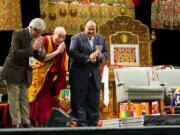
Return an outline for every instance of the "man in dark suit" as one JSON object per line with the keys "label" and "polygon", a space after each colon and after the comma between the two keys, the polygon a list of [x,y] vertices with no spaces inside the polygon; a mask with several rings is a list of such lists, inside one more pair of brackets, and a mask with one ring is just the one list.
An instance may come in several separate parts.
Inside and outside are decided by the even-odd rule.
{"label": "man in dark suit", "polygon": [[13,31],[11,45],[8,56],[7,57],[4,64],[3,69],[1,73],[1,77],[7,81],[8,93],[8,99],[10,114],[12,121],[13,127],[31,127],[30,121],[29,118],[29,111],[28,92],[28,88],[31,83],[32,79],[32,66],[35,58],[41,61],[45,60],[45,53],[43,53],[43,47],[38,37],[40,37],[42,33],[45,29],[45,24],[43,20],[39,18],[34,18],[30,23],[28,27],[14,32]]}
{"label": "man in dark suit", "polygon": [[[96,23],[92,20],[88,20],[85,26],[85,31],[75,35],[71,38],[71,41],[69,51],[70,61],[69,74],[69,78],[71,93],[71,102],[72,116],[79,126],[97,126],[99,119],[99,100],[101,85],[101,76],[99,68],[100,64],[101,63],[106,61],[107,57],[107,49],[105,44],[105,40],[101,35],[97,35],[96,32]],[[99,49],[96,49],[97,44]]]}

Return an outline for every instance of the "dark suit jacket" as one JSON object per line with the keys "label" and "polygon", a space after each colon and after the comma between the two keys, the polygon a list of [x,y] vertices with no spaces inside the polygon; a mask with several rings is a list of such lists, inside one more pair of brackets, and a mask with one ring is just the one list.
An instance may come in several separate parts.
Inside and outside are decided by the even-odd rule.
{"label": "dark suit jacket", "polygon": [[[107,49],[105,44],[105,40],[102,36],[98,35],[95,36],[94,40],[94,44],[93,51],[90,45],[87,37],[85,33],[83,32],[76,35],[75,35],[71,38],[71,42],[69,50],[70,62],[70,72],[69,70],[70,76],[70,83],[71,87],[73,87],[77,89],[82,89],[87,88],[87,86],[90,74],[93,74],[98,91],[99,90],[101,89],[101,75],[99,70],[99,66],[101,62],[105,61],[107,58]],[[95,51],[95,45],[98,45],[102,45],[102,60],[95,62],[97,63],[92,63],[88,61],[90,54]]]}
{"label": "dark suit jacket", "polygon": [[29,66],[29,57],[32,56],[37,59],[41,61],[44,60],[45,56],[45,54],[41,52],[34,51],[32,45],[31,46],[32,39],[29,32],[28,28],[26,28],[24,29],[15,31],[12,35],[11,47],[10,48],[9,53],[5,61],[2,72],[1,73],[1,77],[6,80],[8,84],[19,84],[23,82],[27,83],[27,85],[30,85],[32,80],[32,70]]}

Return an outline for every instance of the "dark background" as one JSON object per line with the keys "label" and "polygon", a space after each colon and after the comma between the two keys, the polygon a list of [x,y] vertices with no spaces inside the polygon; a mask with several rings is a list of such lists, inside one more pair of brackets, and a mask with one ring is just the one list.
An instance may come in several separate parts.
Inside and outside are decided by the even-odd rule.
{"label": "dark background", "polygon": [[[155,31],[157,38],[153,43],[152,45],[153,63],[153,65],[167,65],[180,66],[180,63],[178,59],[179,58],[178,54],[180,54],[179,52],[178,46],[180,46],[180,31],[174,30],[159,30],[155,29]],[[21,0],[21,2],[22,24],[23,28],[28,26],[30,20],[36,17],[40,17],[39,0]],[[141,22],[149,26],[150,28],[151,18],[151,0],[141,0],[140,5],[135,7],[135,11],[136,19],[141,20]],[[8,52],[10,45],[11,39],[11,35],[13,31],[0,31],[0,48],[1,46],[0,53],[0,66],[3,65],[5,59],[8,53]],[[69,44],[71,35],[68,35],[66,39],[66,44]]]}

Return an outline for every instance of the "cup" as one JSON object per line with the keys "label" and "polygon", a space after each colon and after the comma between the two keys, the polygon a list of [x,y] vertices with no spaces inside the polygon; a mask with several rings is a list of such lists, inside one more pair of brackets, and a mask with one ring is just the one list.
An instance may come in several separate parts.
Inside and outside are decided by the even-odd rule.
{"label": "cup", "polygon": [[0,104],[2,101],[3,94],[0,94]]}
{"label": "cup", "polygon": [[96,50],[99,50],[101,53],[102,49],[102,45],[95,45]]}

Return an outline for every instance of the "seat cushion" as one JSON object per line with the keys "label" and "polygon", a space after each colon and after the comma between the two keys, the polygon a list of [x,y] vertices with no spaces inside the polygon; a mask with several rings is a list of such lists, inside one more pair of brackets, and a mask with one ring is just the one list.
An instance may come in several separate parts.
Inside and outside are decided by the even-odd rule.
{"label": "seat cushion", "polygon": [[156,93],[164,93],[164,88],[161,86],[128,86],[126,90],[126,92],[141,93],[153,93],[151,92]]}
{"label": "seat cushion", "polygon": [[157,100],[164,99],[164,88],[160,86],[150,86],[152,87],[148,86],[128,86],[126,90],[127,96],[130,100],[135,101],[145,101],[150,100],[152,101]]}

